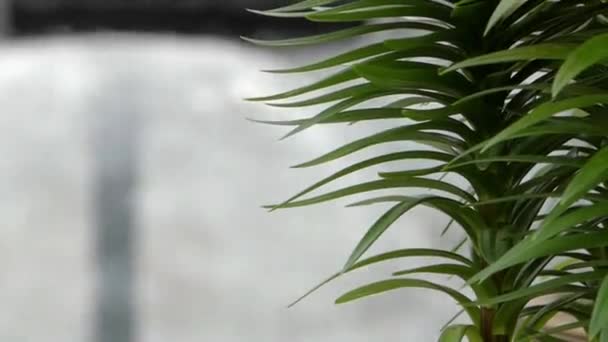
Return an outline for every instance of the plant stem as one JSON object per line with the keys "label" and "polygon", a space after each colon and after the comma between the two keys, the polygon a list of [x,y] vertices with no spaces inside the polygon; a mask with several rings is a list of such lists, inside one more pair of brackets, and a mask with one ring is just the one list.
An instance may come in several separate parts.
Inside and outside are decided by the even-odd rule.
{"label": "plant stem", "polygon": [[493,333],[493,323],[495,312],[493,309],[481,308],[481,332],[482,338],[484,342],[494,342]]}
{"label": "plant stem", "polygon": [[509,337],[505,335],[493,335],[493,328],[495,313],[495,309],[482,308],[481,313],[481,330],[482,338],[484,342],[509,342]]}

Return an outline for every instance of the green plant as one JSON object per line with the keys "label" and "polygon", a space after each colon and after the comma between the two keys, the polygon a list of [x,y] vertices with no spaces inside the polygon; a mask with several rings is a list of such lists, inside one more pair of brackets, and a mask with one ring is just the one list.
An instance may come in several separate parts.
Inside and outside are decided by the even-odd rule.
{"label": "green plant", "polygon": [[[266,46],[302,46],[346,39],[379,32],[410,30],[409,37],[370,39],[369,44],[310,65],[273,72],[291,73],[338,69],[319,82],[273,96],[251,99],[257,101],[279,101],[320,91],[321,95],[275,105],[293,107],[328,104],[324,111],[307,119],[269,123],[293,126],[289,136],[317,125],[391,119],[394,128],[367,136],[332,151],[298,167],[309,167],[332,161],[376,145],[399,141],[413,142],[419,147],[378,156],[345,168],[270,209],[293,208],[379,190],[393,190],[396,194],[359,201],[355,206],[392,203],[390,209],[371,226],[341,270],[323,284],[349,272],[384,261],[417,256],[436,257],[440,262],[394,273],[394,277],[358,288],[338,298],[338,304],[401,288],[424,288],[442,292],[454,299],[469,317],[470,324],[445,327],[439,341],[478,341],[489,342],[524,341],[560,341],[558,333],[580,327],[586,331],[590,341],[608,342],[608,59],[608,3],[603,0],[359,0],[308,0],[258,14],[280,17],[300,17],[319,22],[362,22],[359,26],[317,36],[276,41],[247,40]],[[466,257],[454,250],[403,249],[362,259],[367,250],[399,217],[419,206],[431,207],[445,214],[464,231],[470,252]],[[378,178],[319,195],[309,195],[330,182],[361,170],[387,163],[414,159],[432,162],[432,167],[378,173]],[[447,274],[462,278],[474,293],[474,299],[448,286],[409,277],[421,273]],[[570,315],[572,322],[551,327],[547,325],[558,312]],[[404,195],[404,188],[432,189],[441,193],[432,195]],[[552,294],[543,305],[531,304],[531,300]]]}

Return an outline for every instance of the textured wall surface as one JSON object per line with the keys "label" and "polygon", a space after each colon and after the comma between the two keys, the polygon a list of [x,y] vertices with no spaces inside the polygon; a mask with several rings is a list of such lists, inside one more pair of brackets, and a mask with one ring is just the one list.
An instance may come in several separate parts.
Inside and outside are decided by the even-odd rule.
{"label": "textured wall surface", "polygon": [[[0,341],[78,342],[92,340],[96,286],[94,255],[93,172],[96,159],[91,141],[98,117],[121,105],[138,119],[138,178],[135,202],[136,233],[135,296],[137,341],[152,342],[181,341],[253,342],[306,341],[331,342],[382,341],[433,341],[439,327],[458,310],[448,299],[425,291],[397,292],[345,306],[333,306],[333,299],[350,287],[389,275],[395,268],[411,266],[414,261],[401,261],[388,267],[362,271],[325,288],[290,311],[284,306],[319,280],[338,269],[370,223],[378,217],[384,208],[344,209],[348,201],[268,214],[258,205],[281,200],[347,162],[364,157],[367,153],[312,170],[291,170],[288,166],[310,159],[340,144],[382,128],[366,124],[313,129],[285,142],[277,142],[283,129],[252,124],[244,118],[291,118],[314,113],[315,109],[279,111],[241,101],[242,97],[269,93],[302,83],[311,77],[279,77],[260,74],[257,69],[295,64],[317,58],[321,51],[261,51],[222,40],[123,36],[88,36],[25,41],[1,46],[0,61],[0,187]],[[442,240],[438,236],[447,219],[422,209],[407,215],[381,240],[375,250],[455,244],[457,238]],[[348,180],[362,180],[365,172]]]}

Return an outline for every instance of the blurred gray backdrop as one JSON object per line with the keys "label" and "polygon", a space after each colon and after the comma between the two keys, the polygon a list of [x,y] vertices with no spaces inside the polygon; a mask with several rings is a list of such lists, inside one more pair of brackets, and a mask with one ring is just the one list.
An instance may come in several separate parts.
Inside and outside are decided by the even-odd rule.
{"label": "blurred gray backdrop", "polygon": [[[330,47],[281,50],[258,49],[238,41],[234,36],[192,35],[108,31],[19,36],[9,24],[0,46],[0,203],[0,341],[95,342],[234,341],[272,342],[287,341],[349,342],[362,341],[435,341],[438,326],[458,311],[449,299],[422,290],[400,291],[343,306],[333,306],[333,300],[349,288],[386,277],[397,267],[407,267],[422,260],[400,261],[340,279],[290,310],[286,305],[340,267],[368,226],[384,211],[383,207],[344,209],[349,200],[313,207],[268,213],[259,206],[280,201],[341,166],[379,150],[375,149],[316,169],[295,170],[288,167],[317,156],[339,145],[384,128],[379,124],[315,128],[286,141],[277,141],[284,129],[250,123],[246,118],[287,119],[315,114],[315,109],[279,110],[242,101],[244,97],[272,93],[317,79],[320,75],[281,76],[260,74],[259,69],[301,64],[361,43],[356,41]],[[404,217],[371,252],[410,247],[452,246],[460,240],[456,231],[441,239],[439,235],[448,219],[420,208]],[[377,169],[348,178],[347,182],[361,181]],[[396,144],[378,149],[399,148]]]}

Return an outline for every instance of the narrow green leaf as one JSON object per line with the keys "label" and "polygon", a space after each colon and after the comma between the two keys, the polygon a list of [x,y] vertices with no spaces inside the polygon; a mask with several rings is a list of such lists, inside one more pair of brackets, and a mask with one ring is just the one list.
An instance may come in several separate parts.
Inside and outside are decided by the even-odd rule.
{"label": "narrow green leaf", "polygon": [[[584,297],[588,293],[582,292],[571,295],[560,296],[554,300],[538,307],[538,309],[532,310],[527,313],[521,312],[522,316],[533,313],[533,315],[525,321],[519,329],[525,328],[528,332],[533,332],[542,329],[546,324],[549,321],[562,309],[568,305]],[[523,332],[524,331],[519,331],[516,337]],[[520,342],[520,339],[516,340]]]}
{"label": "narrow green leaf", "polygon": [[608,147],[605,147],[593,155],[589,160],[581,169],[567,187],[562,197],[560,205],[563,206],[568,206],[574,203],[578,200],[590,190],[594,188],[603,181],[608,180]]}
{"label": "narrow green leaf", "polygon": [[454,101],[454,105],[458,105],[477,99],[481,98],[485,96],[503,92],[509,92],[515,90],[521,89],[526,90],[542,90],[546,89],[551,85],[547,84],[534,83],[536,84],[522,84],[507,86],[497,87],[483,90],[473,94],[464,97],[455,102]]}
{"label": "narrow green leaf", "polygon": [[434,19],[444,23],[449,23],[451,20],[450,13],[450,9],[444,6],[438,6],[430,2],[421,3],[415,6],[401,5],[379,6],[366,8],[363,10],[340,11],[340,7],[325,11],[321,11],[307,15],[306,18],[312,21],[325,22],[353,22],[383,18],[408,17],[416,17]]}
{"label": "narrow green leaf", "polygon": [[528,336],[528,338],[532,338],[533,341],[535,338],[544,337],[552,337],[552,335],[562,333],[576,329],[583,328],[587,327],[587,322],[583,321],[577,321],[571,323],[559,325],[560,326],[552,326],[552,327]]}
{"label": "narrow green leaf", "polygon": [[479,309],[469,305],[471,302],[469,298],[457,291],[448,287],[440,285],[427,281],[415,279],[392,279],[374,283],[358,288],[343,295],[336,300],[336,304],[342,304],[370,296],[384,293],[390,291],[403,288],[422,288],[434,290],[448,295],[464,307],[472,321],[476,324],[479,322]]}
{"label": "narrow green leaf", "polygon": [[484,34],[486,34],[501,20],[510,15],[521,6],[527,2],[527,0],[501,0],[490,18],[485,30]]}
{"label": "narrow green leaf", "polygon": [[469,239],[466,237],[460,241],[460,242],[450,249],[451,252],[457,252],[467,243]]}
{"label": "narrow green leaf", "polygon": [[285,139],[301,132],[321,123],[329,120],[340,113],[346,110],[374,99],[397,94],[395,91],[370,90],[370,91],[355,95],[355,96],[347,98],[330,106],[315,116],[307,120],[287,133],[282,139]]}
{"label": "narrow green leaf", "polygon": [[604,335],[608,329],[608,276],[605,276],[598,291],[597,298],[596,298],[591,320],[589,327],[589,337],[592,339],[598,335],[602,330]]}
{"label": "narrow green leaf", "polygon": [[587,107],[608,102],[608,94],[591,94],[582,96],[571,98],[556,102],[550,102],[541,104],[516,122],[499,133],[487,142],[483,148],[482,152],[487,150],[491,147],[501,142],[509,139],[520,131],[551,117],[556,114],[572,109]]}
{"label": "narrow green leaf", "polygon": [[533,60],[538,59],[559,60],[566,59],[568,55],[576,45],[570,44],[563,44],[548,43],[526,46],[495,52],[472,58],[456,63],[449,67],[441,71],[442,75],[456,70],[471,67],[491,64]]}
{"label": "narrow green leaf", "polygon": [[465,281],[472,276],[475,272],[473,268],[458,264],[436,264],[432,265],[419,267],[398,271],[393,273],[393,276],[401,276],[414,274],[419,273],[426,273],[437,274],[450,275],[457,276]]}
{"label": "narrow green leaf", "polygon": [[267,105],[280,108],[293,108],[313,106],[341,100],[348,98],[368,95],[377,92],[382,92],[379,88],[369,83],[364,83],[362,84],[357,84],[352,86],[344,87],[335,91],[328,91],[321,95],[304,100],[294,101],[296,102],[271,103],[267,103]]}
{"label": "narrow green leaf", "polygon": [[515,201],[533,199],[542,199],[556,197],[558,197],[562,194],[559,192],[554,192],[550,193],[533,193],[507,196],[499,197],[491,199],[468,204],[469,206],[476,207],[495,204]]}
{"label": "narrow green leaf", "polygon": [[357,74],[380,87],[391,89],[411,89],[409,88],[433,90],[457,98],[464,96],[471,85],[460,74],[455,74],[451,77],[445,76],[438,76],[437,71],[429,68],[413,69],[406,69],[399,66],[399,62],[391,66],[387,65],[380,66],[367,64],[354,66],[354,69]]}
{"label": "narrow green leaf", "polygon": [[343,157],[362,150],[369,147],[390,142],[407,141],[423,142],[427,141],[445,144],[447,146],[457,146],[462,143],[456,138],[437,133],[425,132],[420,132],[418,127],[413,127],[408,125],[387,130],[355,141],[347,144],[324,155],[307,162],[294,166],[296,168],[301,168],[314,166],[329,162]]}
{"label": "narrow green leaf", "polygon": [[[403,118],[402,111],[398,108],[372,108],[368,109],[361,109],[349,110],[340,112],[333,116],[319,122],[317,124],[332,124],[347,123],[386,119],[399,119]],[[258,123],[282,126],[300,126],[315,118],[313,117],[293,120],[274,121],[249,119],[250,121]]]}
{"label": "narrow green leaf", "polygon": [[452,116],[457,114],[461,114],[461,108],[457,106],[450,105],[445,107],[427,110],[415,109],[405,109],[401,112],[403,116],[412,120],[417,121],[438,120],[448,118]]}
{"label": "narrow green leaf", "polygon": [[454,30],[441,30],[433,33],[420,36],[404,38],[396,39],[389,39],[384,41],[384,44],[389,48],[396,51],[411,49],[418,46],[423,45],[428,45],[436,42],[450,40],[451,38],[458,37],[458,32]]}
{"label": "narrow green leaf", "polygon": [[355,264],[348,270],[336,273],[314,287],[289,305],[291,307],[302,301],[304,299],[318,290],[325,285],[343,275],[352,272],[361,268],[382,262],[403,258],[418,257],[428,257],[441,258],[459,262],[469,266],[473,263],[468,259],[458,254],[442,250],[432,249],[401,249],[380,254],[361,260]]}
{"label": "narrow green leaf", "polygon": [[515,265],[531,260],[542,257],[580,249],[586,249],[603,247],[608,246],[608,232],[596,232],[594,233],[569,235],[562,237],[557,237],[539,242],[530,239],[524,240],[512,248],[499,259],[471,278],[468,283],[472,283],[484,280],[493,274],[509,267]]}
{"label": "narrow green leaf", "polygon": [[303,18],[310,14],[312,14],[316,12],[314,11],[292,12],[279,12],[267,11],[251,9],[247,9],[248,12],[259,15],[263,16],[281,18]]}
{"label": "narrow green leaf", "polygon": [[[469,208],[463,207],[461,203],[455,200],[438,196],[431,196],[420,202],[419,205],[426,206],[437,210],[445,214],[456,221],[463,229],[467,234],[468,239],[475,242],[480,231],[487,229],[484,221],[478,212]],[[391,202],[417,201],[418,198],[399,195],[383,196],[361,201],[350,205],[351,206],[360,206]]]}
{"label": "narrow green leaf", "polygon": [[456,47],[445,44],[437,43],[430,44],[426,44],[413,47],[405,49],[401,49],[394,52],[398,53],[403,58],[417,58],[422,57],[435,58],[451,62],[459,61],[466,57],[466,53],[465,53],[460,49]]}
{"label": "narrow green leaf", "polygon": [[378,175],[382,178],[388,178],[386,179],[395,178],[400,178],[416,176],[424,176],[439,173],[444,173],[443,168],[445,164],[443,164],[438,166],[426,168],[418,169],[411,169],[403,171],[391,172],[379,172]]}
{"label": "narrow green leaf", "polygon": [[301,191],[276,207],[275,209],[281,208],[287,204],[319,188],[336,180],[358,171],[377,165],[389,162],[404,160],[420,159],[446,161],[450,159],[451,156],[443,153],[431,151],[421,151],[411,150],[413,151],[398,152],[384,155],[365,160],[347,167],[320,181]]}
{"label": "narrow green leaf", "polygon": [[[425,44],[412,44],[408,46],[399,46],[399,49],[395,50],[390,49],[385,42],[378,43],[347,51],[336,56],[300,67],[274,70],[267,70],[267,72],[276,73],[295,73],[319,70],[338,66],[361,60],[367,61],[371,57],[385,58],[389,60],[394,59],[425,56],[423,57],[437,58],[452,61],[462,59],[463,53],[456,48],[450,46],[426,42]],[[422,23],[412,22],[399,22],[400,28],[405,29],[411,29],[432,32],[438,28]]]}
{"label": "narrow green leaf", "polygon": [[425,0],[351,0],[350,2],[339,4],[333,7],[326,7],[318,8],[316,14],[325,15],[343,13],[348,13],[356,11],[359,12],[364,12],[375,9],[382,8],[405,7],[403,6],[411,7],[420,6],[433,7],[445,11],[449,10],[451,8],[441,3]]}
{"label": "narrow green leaf", "polygon": [[466,150],[461,152],[444,167],[446,171],[453,165],[476,152],[481,151],[487,142],[488,141],[483,141],[471,147],[470,147]]}
{"label": "narrow green leaf", "polygon": [[425,200],[425,198],[415,199],[415,200],[402,202],[394,206],[378,219],[369,229],[365,235],[360,241],[353,251],[345,265],[344,270],[351,268],[361,257],[378,239],[391,225],[407,212]]}
{"label": "narrow green leaf", "polygon": [[385,105],[385,108],[396,108],[400,109],[407,108],[417,105],[427,105],[433,103],[438,103],[437,100],[430,97],[424,96],[414,96],[410,97],[406,97],[402,99],[397,100]]}
{"label": "narrow green leaf", "polygon": [[526,128],[513,135],[512,138],[518,138],[532,136],[557,135],[572,135],[574,136],[582,134],[590,136],[604,136],[608,129],[608,121],[604,121],[578,117],[555,117],[546,120],[541,123]]}
{"label": "narrow green leaf", "polygon": [[[608,146],[595,153],[568,185],[559,203],[550,213],[546,219],[537,236],[539,239],[543,236],[548,234],[552,231],[544,226],[560,226],[555,221],[561,222],[563,219],[559,217],[573,204],[584,197],[588,192],[596,187],[603,181],[608,179],[608,169],[606,163],[608,159]],[[584,215],[594,214],[597,209],[602,210],[602,206],[607,203],[600,199],[599,203],[578,212],[577,215],[581,217],[588,217]],[[596,216],[603,215],[599,211]]]}
{"label": "narrow green leaf", "polygon": [[603,201],[586,206],[570,211],[556,220],[546,219],[545,221],[531,237],[531,238],[535,243],[539,243],[545,240],[553,237],[563,232],[572,227],[594,219],[608,213],[608,201]]}
{"label": "narrow green leaf", "polygon": [[403,249],[385,253],[370,257],[359,261],[349,268],[349,271],[357,269],[384,261],[407,257],[433,257],[446,259],[456,261],[468,266],[472,266],[473,264],[470,260],[463,256],[455,253],[436,249],[423,249]]}
{"label": "narrow green leaf", "polygon": [[607,267],[608,265],[608,260],[599,260],[584,262],[577,262],[573,260],[571,261],[573,262],[563,267],[562,270],[566,271],[586,268]]}
{"label": "narrow green leaf", "polygon": [[478,304],[483,305],[492,305],[512,301],[521,298],[532,298],[549,294],[580,291],[582,289],[568,285],[581,282],[593,281],[601,279],[605,276],[605,272],[594,271],[563,276],[534,285],[485,300],[479,301]]}
{"label": "narrow green leaf", "polygon": [[285,12],[298,11],[305,10],[320,6],[330,5],[334,3],[340,2],[342,0],[305,0],[307,1],[302,1],[289,5],[277,8],[267,11],[268,12]]}
{"label": "narrow green leaf", "polygon": [[465,312],[463,309],[459,309],[459,311],[453,316],[441,327],[440,331],[442,332],[446,329],[457,319]]}
{"label": "narrow green leaf", "polygon": [[445,226],[440,235],[442,237],[444,237],[447,233],[454,223],[455,222],[454,219],[450,219],[448,223]]}
{"label": "narrow green leaf", "polygon": [[361,193],[379,190],[397,188],[413,188],[432,189],[449,193],[473,202],[475,198],[467,192],[451,184],[431,179],[415,177],[409,177],[407,178],[385,179],[367,182],[351,186],[334,191],[314,197],[292,202],[282,205],[275,205],[265,206],[265,208],[273,209],[276,208],[291,208],[307,206],[325,202]]}
{"label": "narrow green leaf", "polygon": [[605,48],[608,46],[608,33],[598,35],[590,39],[576,49],[570,54],[561,67],[555,77],[552,89],[553,96],[556,97],[565,86],[582,72],[593,65],[599,63],[608,58],[608,49]]}
{"label": "narrow green leaf", "polygon": [[474,159],[464,162],[455,163],[445,167],[444,170],[449,170],[460,167],[470,165],[498,162],[521,163],[546,164],[550,164],[563,166],[578,167],[582,166],[583,164],[580,158],[573,158],[558,156],[523,155],[503,155],[505,156],[500,156]]}
{"label": "narrow green leaf", "polygon": [[366,34],[390,30],[401,29],[414,29],[427,30],[431,31],[435,30],[439,27],[428,23],[416,22],[395,22],[388,23],[361,25],[328,33],[297,38],[278,40],[261,40],[244,37],[240,37],[244,40],[257,45],[272,47],[288,47],[314,45],[319,44],[332,42],[355,37],[359,37]]}
{"label": "narrow green leaf", "polygon": [[398,195],[390,195],[384,196],[376,197],[355,202],[346,206],[350,208],[356,207],[365,206],[386,203],[390,203],[408,201],[413,201],[418,199],[418,197]]}
{"label": "narrow green leaf", "polygon": [[265,70],[266,72],[275,73],[295,73],[315,71],[342,65],[352,62],[375,56],[392,51],[383,42],[374,44],[351,50],[333,57],[317,62],[300,67],[272,70]]}
{"label": "narrow green leaf", "polygon": [[251,101],[272,101],[284,99],[301,95],[318,90],[334,86],[339,84],[357,79],[358,75],[351,69],[347,69],[336,73],[317,82],[285,92],[269,96],[250,98],[246,100]]}
{"label": "narrow green leaf", "polygon": [[439,342],[461,342],[466,335],[469,342],[484,342],[480,335],[478,328],[472,325],[452,325],[443,330],[443,331],[439,338]]}

